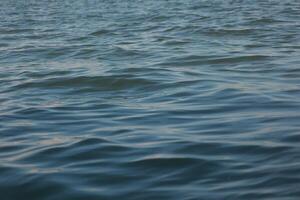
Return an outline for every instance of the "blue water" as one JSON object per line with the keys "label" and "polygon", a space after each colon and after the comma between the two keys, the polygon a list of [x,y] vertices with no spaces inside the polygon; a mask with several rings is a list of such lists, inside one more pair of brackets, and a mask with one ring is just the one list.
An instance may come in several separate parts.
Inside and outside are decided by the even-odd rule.
{"label": "blue water", "polygon": [[300,0],[135,0],[2,0],[0,7],[0,200],[103,200],[107,199],[140,200],[208,200],[232,199],[296,200],[300,199]]}

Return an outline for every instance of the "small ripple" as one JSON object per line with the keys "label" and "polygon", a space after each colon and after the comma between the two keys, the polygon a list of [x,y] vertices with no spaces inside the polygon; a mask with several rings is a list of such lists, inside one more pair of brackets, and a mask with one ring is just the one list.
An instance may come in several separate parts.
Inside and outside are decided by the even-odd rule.
{"label": "small ripple", "polygon": [[27,82],[19,84],[10,89],[16,90],[23,89],[38,88],[42,89],[67,88],[78,90],[85,88],[89,90],[106,90],[110,91],[123,90],[137,88],[143,88],[147,86],[155,85],[156,83],[155,81],[147,80],[149,79],[131,77],[119,75],[115,76],[89,76],[71,77],[54,78],[44,79],[41,81]]}
{"label": "small ripple", "polygon": [[5,34],[7,35],[12,34],[16,34],[25,33],[32,32],[36,29],[24,28],[15,29],[11,29],[7,28],[9,29],[0,29],[0,34]]}
{"label": "small ripple", "polygon": [[203,32],[207,35],[212,36],[222,36],[220,37],[229,36],[245,36],[254,35],[257,31],[256,29],[250,28],[244,28],[242,29],[209,29],[204,31],[199,31],[203,33]]}
{"label": "small ripple", "polygon": [[208,64],[235,64],[242,63],[255,62],[268,60],[272,58],[272,56],[260,55],[246,55],[244,56],[225,57],[211,56],[187,56],[179,58],[173,58],[169,60],[171,61],[165,61],[161,63],[160,64],[160,65],[167,66],[177,66],[175,67],[184,66],[194,66]]}
{"label": "small ripple", "polygon": [[115,33],[113,31],[106,29],[100,29],[102,30],[98,30],[91,33],[88,35],[96,36],[96,37],[104,35],[109,35],[107,34],[112,35]]}

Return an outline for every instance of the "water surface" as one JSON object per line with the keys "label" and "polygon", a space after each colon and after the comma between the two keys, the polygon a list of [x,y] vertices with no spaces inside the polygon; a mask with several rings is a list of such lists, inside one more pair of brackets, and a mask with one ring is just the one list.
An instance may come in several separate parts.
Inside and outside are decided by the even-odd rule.
{"label": "water surface", "polygon": [[199,0],[78,0],[74,1],[46,0],[2,0],[0,9],[0,200],[97,200],[108,199],[141,200],[189,200],[250,199],[297,200],[300,195],[300,0],[213,0],[209,1]]}

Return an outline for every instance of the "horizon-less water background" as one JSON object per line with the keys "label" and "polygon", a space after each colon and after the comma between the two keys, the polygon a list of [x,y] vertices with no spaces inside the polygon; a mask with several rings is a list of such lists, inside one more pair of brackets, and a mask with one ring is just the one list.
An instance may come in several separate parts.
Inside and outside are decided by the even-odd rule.
{"label": "horizon-less water background", "polygon": [[300,1],[296,0],[213,0],[209,1],[193,0],[78,0],[74,1],[2,0],[0,8],[0,200],[92,200],[113,199],[136,200],[187,200],[252,199],[295,200],[300,199]]}

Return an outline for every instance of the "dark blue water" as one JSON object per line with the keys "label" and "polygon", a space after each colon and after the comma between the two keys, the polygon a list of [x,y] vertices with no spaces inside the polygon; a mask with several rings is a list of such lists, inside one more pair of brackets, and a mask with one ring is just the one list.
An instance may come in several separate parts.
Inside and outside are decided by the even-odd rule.
{"label": "dark blue water", "polygon": [[300,198],[300,0],[193,0],[64,0],[2,0],[0,7],[0,200],[103,200],[107,199],[142,200],[194,200],[247,199],[296,200]]}

